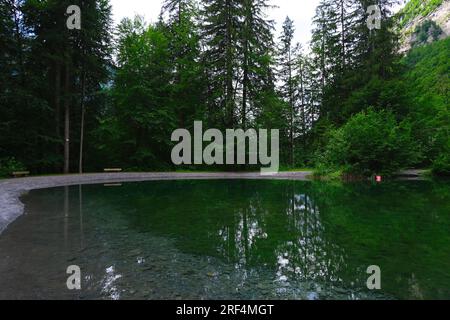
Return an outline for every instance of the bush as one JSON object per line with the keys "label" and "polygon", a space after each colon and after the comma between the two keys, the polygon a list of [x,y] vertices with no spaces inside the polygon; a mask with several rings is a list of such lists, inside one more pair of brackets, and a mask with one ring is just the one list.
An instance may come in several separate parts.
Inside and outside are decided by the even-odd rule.
{"label": "bush", "polygon": [[6,177],[10,176],[11,173],[17,171],[24,171],[25,167],[22,163],[18,161],[13,158],[2,158],[4,159],[0,159],[0,177]]}
{"label": "bush", "polygon": [[441,28],[434,21],[430,20],[426,20],[424,23],[416,27],[414,34],[415,36],[415,41],[413,41],[412,46],[415,47],[422,45],[427,44],[431,37],[431,42],[437,41],[442,33],[443,32]]}
{"label": "bush", "polygon": [[326,165],[333,168],[340,168],[344,173],[348,173],[369,176],[376,174],[390,175],[401,168],[406,167],[417,162],[419,158],[419,150],[418,146],[411,137],[411,131],[410,126],[406,121],[398,124],[393,114],[387,111],[376,112],[371,107],[368,111],[360,113],[354,116],[342,127],[331,132],[331,136],[325,150],[324,158],[321,160]]}
{"label": "bush", "polygon": [[439,176],[450,176],[450,152],[448,153],[444,153],[442,154],[433,162],[432,171],[433,174]]}

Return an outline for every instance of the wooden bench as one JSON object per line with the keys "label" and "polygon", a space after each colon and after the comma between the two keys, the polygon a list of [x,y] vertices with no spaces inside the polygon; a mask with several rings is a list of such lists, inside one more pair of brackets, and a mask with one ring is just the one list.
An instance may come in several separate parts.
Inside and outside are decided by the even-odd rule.
{"label": "wooden bench", "polygon": [[105,186],[103,187],[121,187],[122,185],[122,183],[108,183],[103,185]]}
{"label": "wooden bench", "polygon": [[105,168],[104,171],[106,173],[116,173],[124,171],[120,168]]}
{"label": "wooden bench", "polygon": [[15,172],[12,172],[11,175],[15,178],[24,177],[29,176],[30,172],[28,171],[19,171]]}

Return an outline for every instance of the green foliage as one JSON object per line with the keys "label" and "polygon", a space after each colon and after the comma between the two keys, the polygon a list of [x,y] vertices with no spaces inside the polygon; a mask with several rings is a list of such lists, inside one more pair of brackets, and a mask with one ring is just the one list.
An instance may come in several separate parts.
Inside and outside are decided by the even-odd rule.
{"label": "green foliage", "polygon": [[[206,86],[204,76],[204,67],[201,62],[200,34],[199,29],[195,20],[198,14],[191,0],[167,0],[168,9],[171,13],[170,19],[168,25],[161,26],[165,36],[168,40],[169,44],[169,58],[172,65],[170,93],[171,103],[171,108],[177,116],[177,123],[178,127],[183,128],[190,127],[195,120],[204,118],[205,110],[204,94]],[[171,12],[168,8],[172,8]]]}
{"label": "green foliage", "polygon": [[205,64],[205,69],[208,83],[206,101],[209,112],[210,123],[214,126],[219,128],[248,127],[253,121],[251,115],[258,115],[263,107],[261,103],[267,95],[274,91],[274,83],[272,65],[273,36],[272,32],[273,22],[267,19],[265,10],[269,7],[267,0],[250,0],[246,1],[232,0],[227,1],[215,0],[205,0],[203,5],[201,30],[205,48],[202,57]]}
{"label": "green foliage", "polygon": [[449,148],[448,152],[442,154],[433,162],[432,169],[433,174],[439,176],[450,176],[450,150]]}
{"label": "green foliage", "polygon": [[370,108],[368,111],[359,113],[353,117],[342,127],[332,132],[331,137],[327,145],[323,159],[324,163],[335,168],[344,168],[344,171],[369,176],[373,174],[390,174],[401,168],[413,163],[418,159],[419,155],[415,144],[411,137],[411,130],[410,126],[406,121],[398,124],[392,112],[384,111],[377,112]]}
{"label": "green foliage", "polygon": [[321,83],[319,89],[322,93],[320,116],[320,121],[330,121],[334,124],[341,125],[353,115],[372,106],[379,108],[389,108],[400,103],[397,98],[399,91],[392,92],[386,82],[391,80],[396,73],[395,65],[399,58],[396,49],[396,36],[392,31],[392,22],[389,11],[394,1],[390,0],[379,1],[381,12],[381,29],[371,32],[367,26],[367,1],[339,1],[323,0],[318,7],[314,22],[315,27],[312,37],[312,49],[316,68],[319,72],[318,76]]}
{"label": "green foliage", "polygon": [[111,100],[108,106],[108,116],[104,117],[95,133],[96,139],[100,150],[107,162],[121,167],[145,170],[160,169],[167,169],[171,167],[170,156],[172,143],[170,139],[172,131],[178,128],[190,128],[194,121],[204,117],[203,102],[203,70],[199,60],[200,54],[199,36],[194,21],[195,11],[182,0],[179,5],[186,10],[179,11],[175,2],[167,2],[167,10],[171,17],[169,24],[161,22],[147,26],[142,18],[124,19],[118,27],[119,35],[117,50],[118,54],[118,64],[113,83],[109,93]]}
{"label": "green foliage", "polygon": [[450,38],[429,45],[413,49],[402,61],[405,71],[401,76],[400,80],[406,84],[408,94],[409,104],[408,116],[412,122],[414,138],[422,145],[424,155],[423,164],[427,166],[434,162],[444,150],[447,150],[450,137]]}
{"label": "green foliage", "polygon": [[437,41],[439,37],[442,33],[443,32],[441,28],[434,21],[430,20],[426,20],[425,22],[415,28],[414,35],[415,39],[412,43],[412,46],[415,47],[425,44],[429,42]]}
{"label": "green foliage", "polygon": [[[18,0],[16,1],[0,1],[0,157],[14,157],[22,162],[34,173],[61,172],[63,160],[63,117],[65,106],[69,109],[71,163],[76,163],[79,145],[81,109],[81,101],[88,110],[85,126],[88,135],[97,124],[97,116],[103,103],[103,97],[100,92],[103,84],[108,81],[111,62],[111,8],[107,0],[86,1],[52,0]],[[69,31],[66,25],[66,8],[73,4],[83,7],[82,29]],[[86,152],[91,153],[94,148],[89,142]]]}
{"label": "green foliage", "polygon": [[[102,148],[108,153],[105,158],[113,162],[117,161],[124,166],[136,166],[147,169],[160,166],[167,158],[162,158],[163,153],[170,156],[169,147],[171,133],[175,127],[175,115],[171,110],[170,89],[171,69],[169,45],[169,41],[162,29],[154,26],[146,27],[142,19],[137,17],[133,20],[126,19],[118,26],[121,33],[118,49],[118,61],[119,65],[111,91],[112,105],[111,116],[105,118],[98,133]],[[107,134],[112,134],[107,140],[101,140]]]}
{"label": "green foliage", "polygon": [[2,158],[4,159],[0,159],[0,177],[8,177],[10,176],[12,172],[23,171],[25,170],[25,166],[20,162],[13,158]]}
{"label": "green foliage", "polygon": [[428,15],[442,4],[444,0],[409,0],[405,6],[397,15],[401,27],[403,27],[413,20],[414,18],[419,17],[423,17]]}
{"label": "green foliage", "polygon": [[[34,173],[60,172],[63,163],[64,127],[70,128],[70,161],[76,164],[79,155],[82,109],[86,111],[84,125],[84,157],[87,170],[96,171],[108,166],[146,170],[170,169],[171,133],[176,128],[191,128],[195,120],[202,120],[208,128],[252,128],[280,129],[281,163],[292,167],[317,165],[319,170],[337,175],[350,172],[366,175],[374,172],[387,173],[409,165],[435,167],[435,172],[446,171],[450,120],[449,104],[450,39],[415,48],[403,60],[398,54],[390,9],[395,0],[378,0],[382,13],[382,29],[370,31],[366,26],[368,0],[322,0],[317,8],[309,55],[302,53],[295,44],[294,22],[287,18],[277,48],[274,44],[273,23],[265,17],[268,0],[204,0],[202,6],[195,0],[164,0],[160,21],[149,26],[141,18],[125,19],[116,30],[116,43],[112,43],[111,9],[108,0],[85,1],[77,0],[17,0],[0,2],[0,158],[16,158]],[[65,26],[65,10],[69,4],[83,4],[83,29],[69,32]],[[405,21],[413,16],[428,14],[443,1],[410,1],[401,14]],[[424,43],[439,36],[435,24],[427,21],[417,31],[417,38]],[[69,123],[65,121],[64,110],[68,110]],[[113,48],[117,59],[111,58]]]}

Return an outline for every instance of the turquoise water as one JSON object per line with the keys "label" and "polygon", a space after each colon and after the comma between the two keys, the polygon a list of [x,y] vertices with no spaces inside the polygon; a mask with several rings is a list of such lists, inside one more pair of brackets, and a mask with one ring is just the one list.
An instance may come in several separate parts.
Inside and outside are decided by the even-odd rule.
{"label": "turquoise water", "polygon": [[[0,237],[0,298],[125,299],[450,299],[450,182],[398,181],[376,185],[367,183],[336,185],[316,182],[236,180],[225,181],[156,181],[109,186],[99,185],[66,187],[32,191],[23,198],[26,213],[12,224]],[[82,290],[70,292],[66,286],[66,268],[70,265],[79,265],[82,276]],[[367,267],[375,264],[381,268],[381,290],[367,290]]]}

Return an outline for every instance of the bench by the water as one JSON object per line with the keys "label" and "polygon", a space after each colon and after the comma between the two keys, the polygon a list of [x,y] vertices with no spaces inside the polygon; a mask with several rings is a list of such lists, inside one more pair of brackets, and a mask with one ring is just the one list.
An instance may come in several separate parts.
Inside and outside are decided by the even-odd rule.
{"label": "bench by the water", "polygon": [[30,172],[28,171],[19,171],[15,172],[12,172],[11,174],[14,178],[25,177],[29,176]]}
{"label": "bench by the water", "polygon": [[120,168],[105,168],[104,171],[106,173],[114,173],[120,172],[124,171]]}

